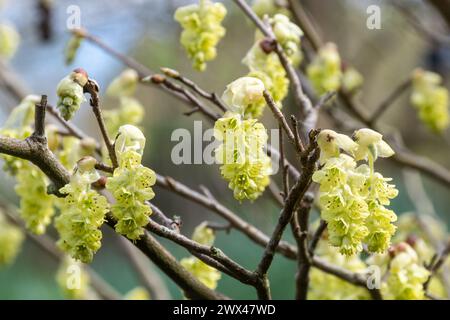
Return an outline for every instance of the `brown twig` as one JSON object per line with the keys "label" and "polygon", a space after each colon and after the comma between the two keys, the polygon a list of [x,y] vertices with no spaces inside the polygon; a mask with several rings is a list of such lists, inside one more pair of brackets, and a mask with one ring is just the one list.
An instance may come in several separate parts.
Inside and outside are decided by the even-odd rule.
{"label": "brown twig", "polygon": [[398,97],[410,87],[411,83],[411,78],[408,78],[408,79],[404,81],[397,86],[391,94],[387,96],[385,100],[380,103],[380,104],[375,110],[369,120],[370,125],[373,126],[381,116],[395,101]]}
{"label": "brown twig", "polygon": [[90,99],[90,103],[93,112],[96,118],[98,124],[105,144],[110,158],[114,168],[118,168],[118,162],[113,143],[112,142],[109,136],[104,120],[100,106],[99,97],[99,89],[97,83],[90,78],[84,87],[84,90],[89,93],[91,97]]}

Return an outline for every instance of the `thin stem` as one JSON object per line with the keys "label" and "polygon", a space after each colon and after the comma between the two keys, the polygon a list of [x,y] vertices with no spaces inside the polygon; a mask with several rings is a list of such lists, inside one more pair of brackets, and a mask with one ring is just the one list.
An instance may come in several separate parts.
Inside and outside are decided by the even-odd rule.
{"label": "thin stem", "polygon": [[118,168],[118,162],[113,143],[112,143],[107,130],[106,127],[100,106],[99,99],[99,94],[98,89],[99,91],[97,84],[93,80],[89,79],[87,83],[84,87],[85,91],[89,93],[91,97],[90,102],[93,112],[95,116],[101,132],[104,142],[106,146],[112,163],[114,168]]}
{"label": "thin stem", "polygon": [[379,106],[377,107],[372,115],[369,120],[370,124],[374,125],[384,112],[395,102],[398,97],[410,87],[411,83],[411,78],[408,78],[408,79],[404,81],[398,86],[397,86],[391,94],[387,96],[385,100],[381,102]]}

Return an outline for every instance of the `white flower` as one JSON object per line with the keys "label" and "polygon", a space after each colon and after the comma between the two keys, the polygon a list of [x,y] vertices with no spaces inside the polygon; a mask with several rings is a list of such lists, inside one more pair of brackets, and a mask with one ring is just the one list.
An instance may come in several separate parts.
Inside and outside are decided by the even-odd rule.
{"label": "white flower", "polygon": [[358,145],[358,147],[354,154],[356,160],[362,160],[368,158],[369,153],[371,153],[375,161],[379,157],[390,157],[395,153],[392,149],[386,142],[382,140],[382,135],[376,131],[366,128],[355,131],[353,136],[355,141]]}
{"label": "white flower", "polygon": [[343,134],[339,134],[332,130],[326,129],[320,132],[317,138],[317,142],[319,147],[321,151],[319,162],[322,164],[328,159],[332,157],[337,157],[340,153],[340,149],[344,150],[350,154],[354,153],[359,146],[349,137]]}
{"label": "white flower", "polygon": [[227,87],[222,96],[223,101],[227,104],[230,110],[237,113],[243,114],[246,108],[255,103],[260,103],[264,99],[263,94],[265,88],[263,82],[259,79],[252,77],[242,77],[238,79],[227,85]]}
{"label": "white flower", "polygon": [[133,150],[138,153],[142,155],[145,145],[146,139],[141,130],[136,127],[132,125],[124,125],[119,128],[115,143],[115,150],[118,156],[122,153],[128,150]]}

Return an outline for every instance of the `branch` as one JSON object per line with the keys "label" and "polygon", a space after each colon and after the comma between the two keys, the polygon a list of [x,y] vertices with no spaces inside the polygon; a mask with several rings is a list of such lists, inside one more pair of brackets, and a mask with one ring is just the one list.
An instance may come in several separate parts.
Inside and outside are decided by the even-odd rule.
{"label": "branch", "polygon": [[[177,181],[170,177],[163,177],[157,174],[157,185],[173,192],[200,205],[213,211],[226,220],[236,229],[240,231],[256,243],[261,245],[266,246],[270,238],[257,228],[242,219],[230,210],[215,200],[208,197]],[[276,250],[286,257],[292,259],[296,259],[297,251],[295,247],[285,242],[280,242]]]}
{"label": "branch", "polygon": [[180,82],[185,85],[196,93],[200,96],[210,101],[218,107],[223,112],[227,111],[227,107],[223,102],[217,95],[216,93],[210,93],[204,90],[200,87],[193,81],[183,76],[176,70],[168,68],[161,68],[161,70],[165,75],[174,79]]}
{"label": "branch", "polygon": [[188,238],[181,234],[175,232],[150,220],[149,224],[146,227],[146,229],[162,237],[169,239],[190,251],[205,255],[217,261],[226,268],[230,270],[233,277],[245,284],[253,284],[255,281],[255,276],[252,272],[247,270],[231,259],[219,249],[215,247],[200,244]]}
{"label": "branch", "polygon": [[368,120],[371,126],[373,126],[385,111],[394,103],[397,98],[411,86],[411,78],[409,77],[408,79],[404,81],[399,85],[395,89],[391,94],[387,96],[385,100],[376,108],[369,120]]}
{"label": "branch", "polygon": [[308,227],[309,213],[312,205],[313,197],[308,197],[306,194],[297,213],[293,215],[293,219],[291,221],[291,227],[296,240],[299,253],[298,256],[298,270],[296,278],[296,300],[306,300],[308,291],[309,281],[309,274],[311,262],[310,252],[309,254],[307,239],[308,233]]}
{"label": "branch", "polygon": [[[258,273],[260,277],[266,277],[267,272],[271,265],[274,257],[275,251],[281,239],[281,237],[287,225],[290,221],[299,201],[302,199],[308,188],[311,182],[311,178],[315,168],[315,163],[318,157],[318,152],[314,150],[305,167],[300,177],[291,189],[285,200],[285,205],[280,214],[279,219],[271,238],[267,245],[262,258],[259,264],[256,272]],[[270,297],[270,292],[268,292],[266,297]],[[311,141],[311,145],[316,142]],[[315,136],[315,133],[311,134]]]}
{"label": "branch", "polygon": [[[222,299],[226,297],[208,288],[204,285],[178,263],[178,261],[147,232],[134,244],[139,248],[157,265],[178,285],[184,290],[187,296],[193,299]],[[31,161],[40,168],[57,185],[58,189],[66,184],[70,181],[70,174],[59,162],[55,157],[48,149],[46,145],[44,146],[31,137],[23,141],[10,138],[0,137],[0,153],[4,153],[25,159]],[[116,222],[110,217],[107,220],[107,224],[113,228]]]}

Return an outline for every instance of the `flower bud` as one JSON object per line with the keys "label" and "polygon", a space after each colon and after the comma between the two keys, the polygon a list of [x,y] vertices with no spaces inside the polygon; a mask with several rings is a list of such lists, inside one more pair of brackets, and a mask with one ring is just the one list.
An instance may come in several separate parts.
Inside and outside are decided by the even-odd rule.
{"label": "flower bud", "polygon": [[77,162],[77,166],[80,171],[80,173],[88,172],[94,170],[97,160],[94,158],[90,156],[86,156],[82,158]]}
{"label": "flower bud", "polygon": [[70,120],[78,109],[80,108],[82,102],[86,100],[84,96],[83,87],[88,81],[87,73],[81,69],[77,69],[60,81],[57,87],[57,94],[59,98],[57,106],[61,113],[61,116],[66,120]]}
{"label": "flower bud", "polygon": [[136,127],[132,125],[124,125],[119,128],[117,137],[116,138],[114,146],[115,146],[115,150],[118,156],[122,153],[128,150],[132,150],[142,155],[145,145],[146,139],[141,130]]}
{"label": "flower bud", "polygon": [[264,89],[264,84],[260,79],[252,77],[242,77],[238,79],[227,85],[227,87],[222,96],[223,101],[225,102],[231,111],[236,113],[243,114],[247,108],[254,104],[258,104],[264,101],[263,93],[265,88]]}
{"label": "flower bud", "polygon": [[321,151],[320,159],[320,163],[322,164],[331,157],[338,157],[341,149],[347,152],[352,155],[358,147],[358,146],[352,139],[347,136],[343,134],[339,134],[332,130],[326,129],[321,131],[318,135],[317,140],[318,145]]}
{"label": "flower bud", "polygon": [[390,157],[395,153],[392,149],[386,142],[382,140],[382,135],[374,130],[366,128],[358,130],[354,132],[353,137],[358,146],[357,150],[355,152],[355,160],[359,160],[366,159],[370,154],[375,160],[379,157]]}

